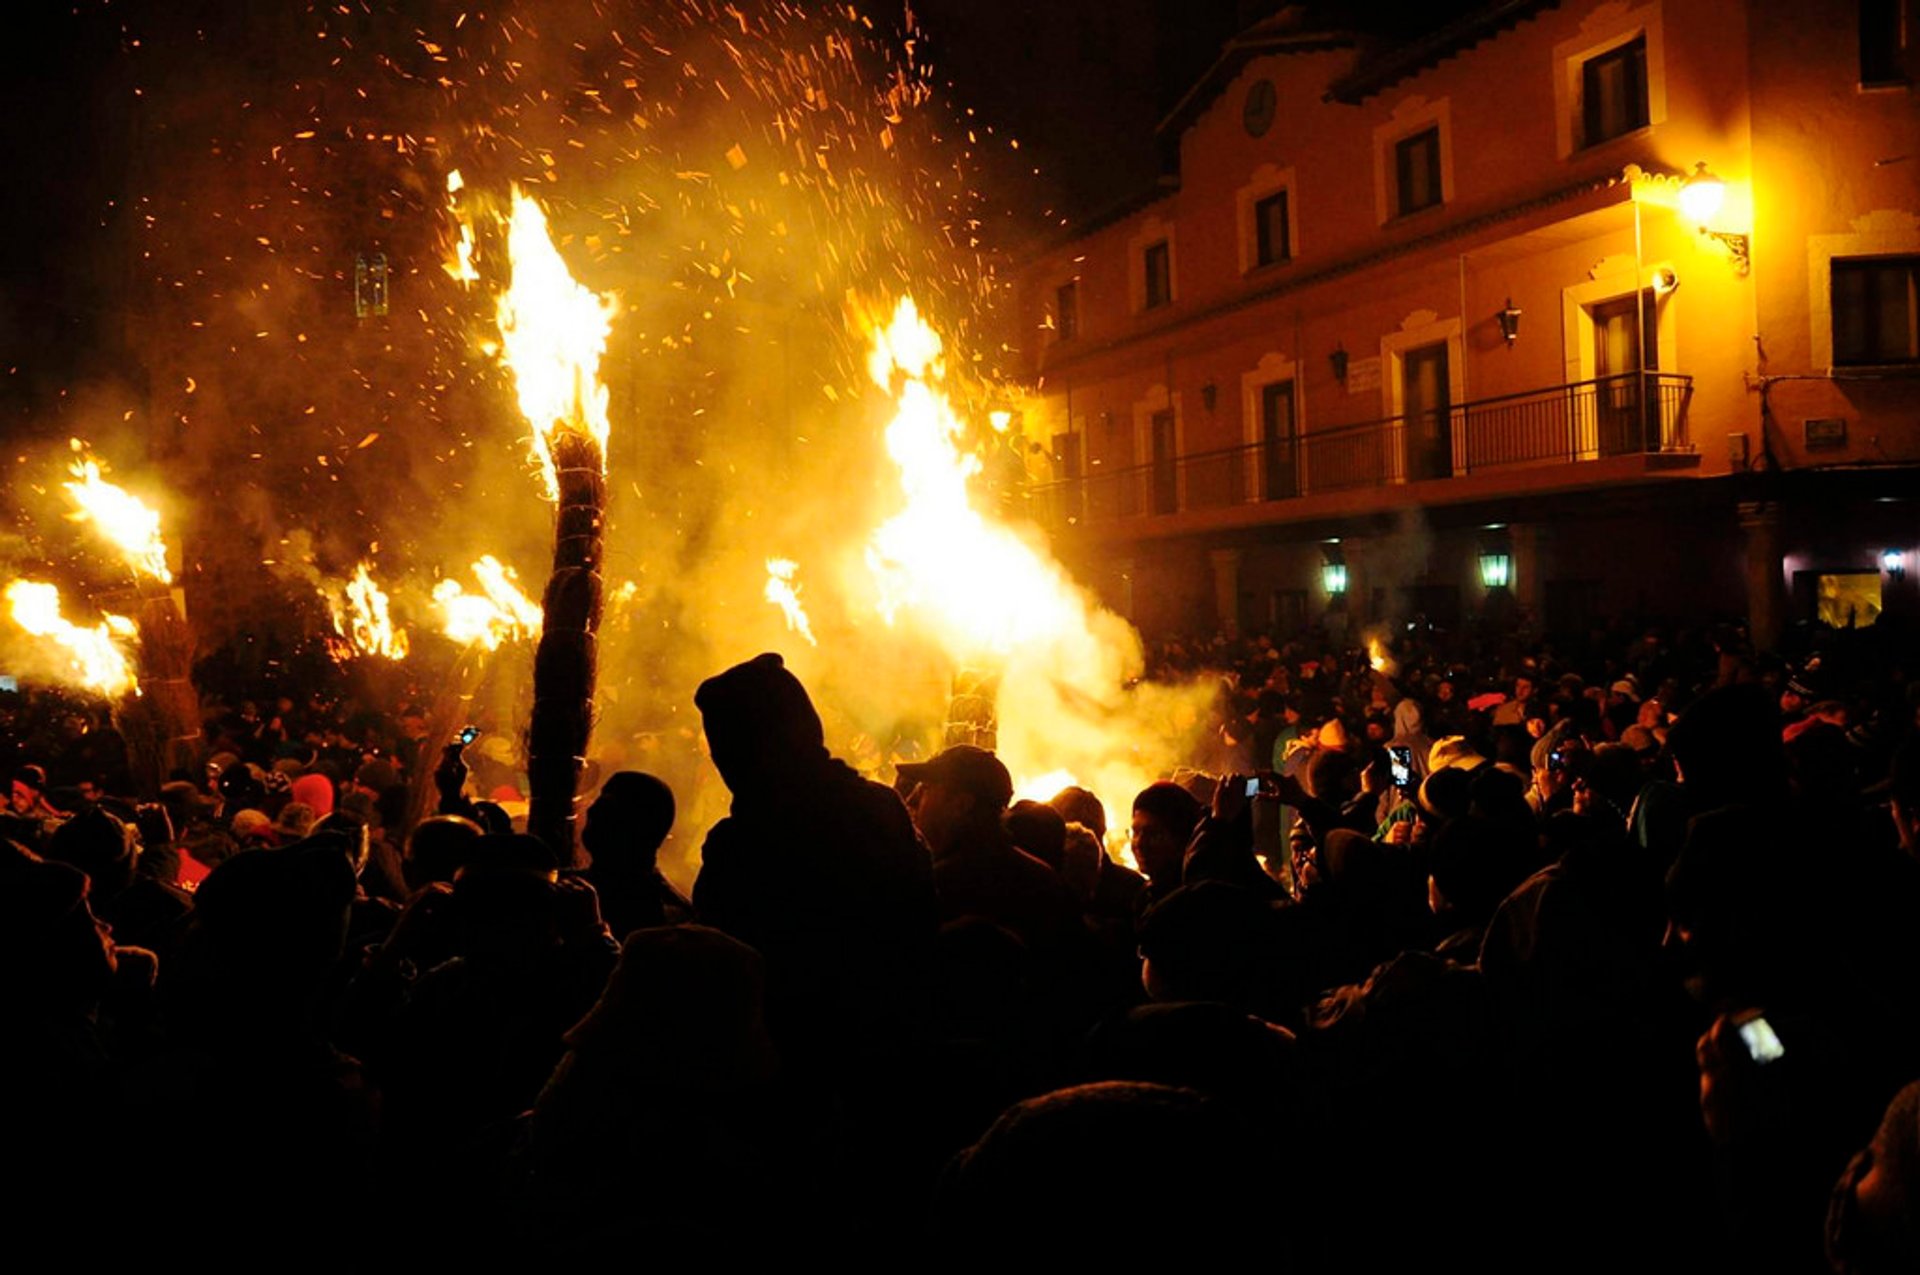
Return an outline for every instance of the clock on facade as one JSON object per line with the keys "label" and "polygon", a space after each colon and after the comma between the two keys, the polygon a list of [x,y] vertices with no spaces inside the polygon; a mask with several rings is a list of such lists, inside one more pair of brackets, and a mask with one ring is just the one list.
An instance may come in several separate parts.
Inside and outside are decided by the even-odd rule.
{"label": "clock on facade", "polygon": [[1267,79],[1260,79],[1248,89],[1243,108],[1243,123],[1247,134],[1256,138],[1264,136],[1270,128],[1274,119],[1276,97],[1273,83]]}

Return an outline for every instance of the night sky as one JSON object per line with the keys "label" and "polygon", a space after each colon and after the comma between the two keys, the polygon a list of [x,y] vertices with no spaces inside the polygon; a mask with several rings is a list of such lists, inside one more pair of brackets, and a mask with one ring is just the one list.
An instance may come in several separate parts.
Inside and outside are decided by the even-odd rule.
{"label": "night sky", "polygon": [[[911,6],[938,84],[954,104],[974,110],[972,122],[1008,144],[980,146],[981,180],[1001,208],[988,233],[1011,247],[1091,216],[1152,184],[1162,165],[1152,128],[1241,24],[1273,7],[1256,0],[1057,0],[1042,4],[922,0]],[[19,185],[6,203],[0,247],[0,415],[13,431],[59,432],[48,416],[66,387],[133,372],[120,348],[126,324],[140,321],[119,302],[130,265],[127,174],[138,131],[123,24],[140,9],[137,0],[30,0],[39,16],[21,15],[34,38],[14,43],[14,60],[0,86],[7,124],[0,131],[0,160]],[[1455,0],[1413,7],[1396,2],[1343,7],[1340,20],[1380,29],[1403,23],[1414,9],[1426,24],[1463,5]],[[201,13],[241,0],[203,0]],[[163,111],[166,104],[148,99],[135,109]]]}

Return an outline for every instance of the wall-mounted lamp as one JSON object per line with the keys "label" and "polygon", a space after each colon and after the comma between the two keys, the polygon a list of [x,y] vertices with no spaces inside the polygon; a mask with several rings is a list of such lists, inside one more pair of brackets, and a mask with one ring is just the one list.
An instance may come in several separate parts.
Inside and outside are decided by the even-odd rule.
{"label": "wall-mounted lamp", "polygon": [[1203,405],[1206,411],[1210,413],[1214,411],[1217,400],[1217,385],[1210,380],[1201,387],[1201,394]]}
{"label": "wall-mounted lamp", "polygon": [[1675,291],[1679,285],[1679,278],[1674,270],[1664,267],[1657,267],[1650,273],[1649,286],[1657,297],[1663,297]]}
{"label": "wall-mounted lamp", "polygon": [[1891,548],[1881,551],[1880,563],[1882,570],[1893,580],[1905,579],[1905,554],[1903,550]]}
{"label": "wall-mounted lamp", "polygon": [[1510,349],[1518,337],[1522,311],[1514,306],[1509,295],[1503,309],[1495,314],[1502,335]]}
{"label": "wall-mounted lamp", "polygon": [[1511,555],[1503,549],[1489,548],[1480,553],[1478,561],[1480,575],[1483,586],[1489,590],[1510,587],[1512,580],[1512,564]]}
{"label": "wall-mounted lamp", "polygon": [[1678,194],[1678,202],[1683,215],[1692,220],[1701,236],[1717,241],[1727,248],[1732,258],[1736,274],[1746,276],[1750,269],[1750,241],[1748,235],[1711,230],[1707,225],[1719,211],[1725,197],[1725,181],[1709,170],[1704,161],[1698,161],[1694,172],[1682,184]]}
{"label": "wall-mounted lamp", "polygon": [[1336,380],[1344,384],[1348,375],[1349,354],[1344,349],[1343,343],[1337,343],[1336,348],[1329,356],[1329,361],[1332,372]]}
{"label": "wall-mounted lamp", "polygon": [[1338,547],[1329,547],[1323,550],[1324,560],[1322,570],[1322,583],[1327,593],[1333,597],[1341,597],[1346,593],[1348,585],[1348,575],[1343,553]]}

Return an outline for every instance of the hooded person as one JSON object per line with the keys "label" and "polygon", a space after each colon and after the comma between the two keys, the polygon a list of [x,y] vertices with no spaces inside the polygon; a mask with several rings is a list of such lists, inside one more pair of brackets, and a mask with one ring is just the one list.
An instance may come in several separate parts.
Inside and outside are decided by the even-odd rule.
{"label": "hooded person", "polygon": [[1412,770],[1417,782],[1426,776],[1429,756],[1434,743],[1425,729],[1423,711],[1418,701],[1405,696],[1393,708],[1393,731],[1387,743],[1390,748],[1403,747],[1410,751]]}
{"label": "hooded person", "polygon": [[759,950],[766,963],[768,1024],[788,1066],[800,1074],[829,1072],[838,1058],[879,1048],[919,1014],[913,1002],[937,923],[931,858],[898,794],[866,779],[826,750],[823,726],[805,689],[777,654],[767,653],[706,680],[695,692],[713,762],[733,796],[730,811],[707,835],[692,898],[700,920]]}

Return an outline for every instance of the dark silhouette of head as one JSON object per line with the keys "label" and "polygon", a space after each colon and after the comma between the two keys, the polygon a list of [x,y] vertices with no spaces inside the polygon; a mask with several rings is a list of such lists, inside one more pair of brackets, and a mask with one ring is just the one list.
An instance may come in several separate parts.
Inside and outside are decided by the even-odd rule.
{"label": "dark silhouette of head", "polygon": [[430,882],[451,883],[469,855],[473,845],[482,835],[482,829],[473,821],[457,815],[437,815],[424,820],[412,830],[406,844],[404,866],[409,885],[417,888]]}
{"label": "dark silhouette of head", "polygon": [[95,806],[69,818],[48,840],[46,858],[67,864],[87,874],[97,895],[110,896],[125,888],[132,878],[135,861],[134,843],[126,823],[102,809]]}
{"label": "dark silhouette of head", "polygon": [[1075,786],[1062,789],[1048,802],[1068,823],[1078,823],[1093,831],[1097,839],[1104,845],[1107,831],[1107,823],[1104,808],[1098,797],[1086,788]]}
{"label": "dark silhouette of head", "polygon": [[804,687],[776,653],[765,653],[702,682],[694,701],[701,713],[712,760],[734,797],[752,799],[773,794],[828,760],[822,723]]}
{"label": "dark silhouette of head", "polygon": [[1668,746],[1684,788],[1692,796],[1694,809],[1708,809],[1742,800],[1775,801],[1786,791],[1787,765],[1778,710],[1763,687],[1750,683],[1714,688],[1685,710],[1669,731]]}
{"label": "dark silhouette of head", "polygon": [[1059,871],[1064,863],[1067,830],[1066,821],[1053,807],[1032,800],[1024,800],[1014,804],[1006,816],[1006,828],[1015,845]]}
{"label": "dark silhouette of head", "polygon": [[674,825],[677,807],[670,787],[656,776],[636,771],[620,771],[609,777],[589,809],[580,837],[596,868],[628,868],[651,871],[658,851]]}

